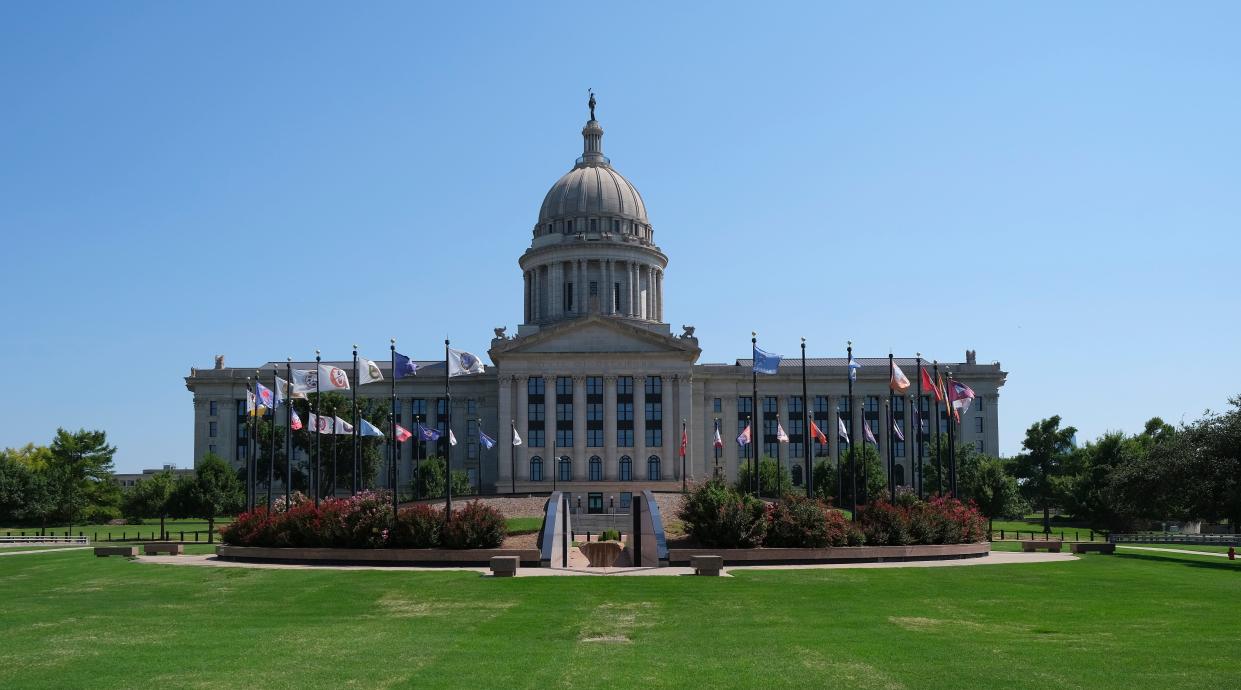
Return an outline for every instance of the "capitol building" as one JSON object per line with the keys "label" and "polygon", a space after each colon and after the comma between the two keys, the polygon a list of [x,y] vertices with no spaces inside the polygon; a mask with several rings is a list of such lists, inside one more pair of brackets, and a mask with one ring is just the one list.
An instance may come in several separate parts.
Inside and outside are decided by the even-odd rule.
{"label": "capitol building", "polygon": [[[523,300],[522,321],[513,333],[496,327],[485,373],[452,378],[451,419],[458,445],[414,439],[399,444],[398,481],[407,492],[417,462],[431,456],[446,457],[486,493],[565,491],[590,512],[626,507],[632,494],[644,489],[680,490],[683,472],[691,482],[719,475],[734,481],[749,452],[780,459],[792,472],[795,485],[806,480],[803,443],[811,443],[812,463],[828,458],[833,465],[847,447],[836,433],[841,416],[861,443],[862,424],[869,424],[886,458],[885,403],[888,398],[888,357],[856,357],[861,366],[849,400],[846,357],[807,357],[808,396],[803,401],[800,354],[792,348],[768,347],[787,356],[775,375],[758,375],[758,402],[752,400],[750,358],[721,363],[699,363],[700,345],[691,326],[672,331],[664,314],[663,285],[669,259],[656,243],[656,234],[639,191],[603,154],[603,128],[594,117],[593,98],[590,118],[582,130],[582,154],[544,196],[526,251],[519,258]],[[285,361],[231,369],[218,357],[215,368],[193,369],[184,382],[193,395],[195,460],[212,451],[240,468],[246,465],[245,406],[247,378],[260,369],[266,382],[274,372],[284,377]],[[958,427],[958,442],[973,444],[981,453],[998,454],[998,393],[1007,376],[998,363],[979,363],[969,350],[964,361],[938,365],[975,391],[977,397]],[[397,381],[397,423],[408,429],[445,427],[444,361],[419,361],[418,374]],[[911,416],[912,394],[894,400],[893,416],[907,441],[895,441],[897,485],[911,484],[916,448]],[[379,364],[386,381],[358,388],[359,397],[389,398],[391,374],[385,352]],[[803,425],[804,405],[830,442],[813,442]],[[734,439],[753,420],[753,444],[742,448]],[[911,382],[917,373],[913,358],[896,358]],[[479,420],[483,431],[499,441],[491,450],[479,445]],[[683,471],[680,454],[682,423],[688,438]],[[388,471],[381,467],[373,485],[387,486]],[[931,400],[924,394],[922,419],[931,420]],[[510,424],[517,430],[523,444],[510,445]],[[713,443],[717,426],[725,443],[718,452]],[[788,432],[788,443],[777,442],[777,426]],[[294,368],[313,368],[313,362],[294,362]],[[349,372],[353,362],[333,362]]]}

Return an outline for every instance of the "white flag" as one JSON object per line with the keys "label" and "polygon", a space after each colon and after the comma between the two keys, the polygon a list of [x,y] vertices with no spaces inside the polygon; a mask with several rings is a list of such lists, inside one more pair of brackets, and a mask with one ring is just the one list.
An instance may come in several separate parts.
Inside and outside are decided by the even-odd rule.
{"label": "white flag", "polygon": [[512,432],[512,446],[518,446],[522,445],[522,440],[517,431],[515,427],[513,427]]}
{"label": "white flag", "polygon": [[278,406],[284,403],[289,397],[289,382],[279,377],[275,377],[275,405]]}
{"label": "white flag", "polygon": [[898,365],[893,362],[890,383],[891,390],[897,393],[904,393],[910,386],[910,382]]}
{"label": "white flag", "polygon": [[309,413],[309,423],[316,433],[333,433],[333,424],[331,419],[319,416],[314,413]]}
{"label": "white flag", "polygon": [[484,373],[484,366],[480,360],[474,355],[469,352],[449,349],[447,360],[449,377],[471,374],[477,374]]}
{"label": "white flag", "polygon": [[451,429],[449,431],[449,441],[451,446],[453,446],[457,445],[457,442],[453,433]]}
{"label": "white flag", "polygon": [[838,436],[843,439],[847,444],[851,442],[845,425],[843,419],[838,417]]}
{"label": "white flag", "polygon": [[789,443],[789,438],[785,431],[782,427],[782,425],[778,422],[776,438],[778,442],[785,443]]}
{"label": "white flag", "polygon": [[344,370],[334,366],[319,364],[318,369],[320,390],[324,391],[341,390],[350,390],[350,384],[347,373]]}
{"label": "white flag", "polygon": [[358,357],[358,385],[363,385],[375,382],[382,382],[384,378],[378,366],[374,361],[362,357]]}
{"label": "white flag", "polygon": [[300,370],[294,369],[292,372],[292,388],[290,398],[306,399],[308,393],[314,393],[316,389],[317,373],[313,370]]}
{"label": "white flag", "polygon": [[341,435],[352,434],[353,432],[353,426],[344,420],[338,417],[333,417],[333,423],[334,427],[332,433]]}

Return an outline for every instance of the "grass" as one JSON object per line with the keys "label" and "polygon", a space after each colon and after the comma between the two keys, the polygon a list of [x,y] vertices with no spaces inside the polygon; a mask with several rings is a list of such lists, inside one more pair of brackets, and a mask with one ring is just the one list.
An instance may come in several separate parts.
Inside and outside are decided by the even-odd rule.
{"label": "grass", "polygon": [[[127,541],[148,541],[152,535],[158,536],[160,526],[158,520],[147,520],[141,525],[74,525],[71,531],[71,536],[86,535],[92,542],[106,541],[110,534],[116,541],[120,541],[123,534],[127,536]],[[196,531],[204,532],[198,537],[206,542],[208,527],[208,522],[204,520],[165,520],[165,529],[174,539],[179,537],[181,532],[185,532],[187,540],[193,541],[193,536],[188,533]],[[0,536],[25,534],[31,536],[40,534],[40,526],[20,525],[17,526],[0,527]],[[46,533],[61,536],[70,529],[66,524],[46,527]],[[220,517],[215,522],[216,529],[232,521],[233,517]]]}
{"label": "grass", "polygon": [[542,525],[543,521],[543,517],[517,517],[506,519],[507,532],[511,535],[533,533],[538,532]]}
{"label": "grass", "polygon": [[743,687],[1152,687],[1227,686],[1241,660],[1241,619],[1230,604],[1241,591],[1241,566],[1216,557],[1141,552],[1045,564],[967,567],[736,572],[733,578],[660,577],[491,579],[468,573],[278,570],[156,566],[79,551],[0,558],[0,688],[233,687]]}

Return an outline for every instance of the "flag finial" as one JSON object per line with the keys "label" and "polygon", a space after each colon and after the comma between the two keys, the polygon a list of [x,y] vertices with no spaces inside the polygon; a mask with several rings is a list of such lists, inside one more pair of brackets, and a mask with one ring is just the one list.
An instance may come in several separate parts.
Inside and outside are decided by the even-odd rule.
{"label": "flag finial", "polygon": [[390,344],[394,345],[396,341],[397,340],[393,337],[394,338],[390,338]]}

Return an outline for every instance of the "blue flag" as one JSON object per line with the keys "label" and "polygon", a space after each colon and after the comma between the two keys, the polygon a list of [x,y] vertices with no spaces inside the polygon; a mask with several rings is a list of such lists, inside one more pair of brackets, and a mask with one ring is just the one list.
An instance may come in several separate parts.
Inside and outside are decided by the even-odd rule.
{"label": "blue flag", "polygon": [[394,352],[394,379],[398,380],[406,376],[415,375],[417,370],[417,364],[409,358],[399,353]]}
{"label": "blue flag", "polygon": [[479,431],[480,441],[486,449],[491,449],[496,445],[496,441],[487,435],[480,429]]}
{"label": "blue flag", "polygon": [[753,371],[762,374],[776,374],[779,365],[782,359],[782,355],[773,354],[763,351],[755,345],[753,348]]}
{"label": "blue flag", "polygon": [[424,441],[436,441],[441,437],[441,433],[436,429],[427,427],[420,423],[418,423],[418,434],[420,439]]}
{"label": "blue flag", "polygon": [[856,382],[857,375],[857,371],[861,366],[856,360],[850,357],[848,364],[848,374],[850,382]]}

